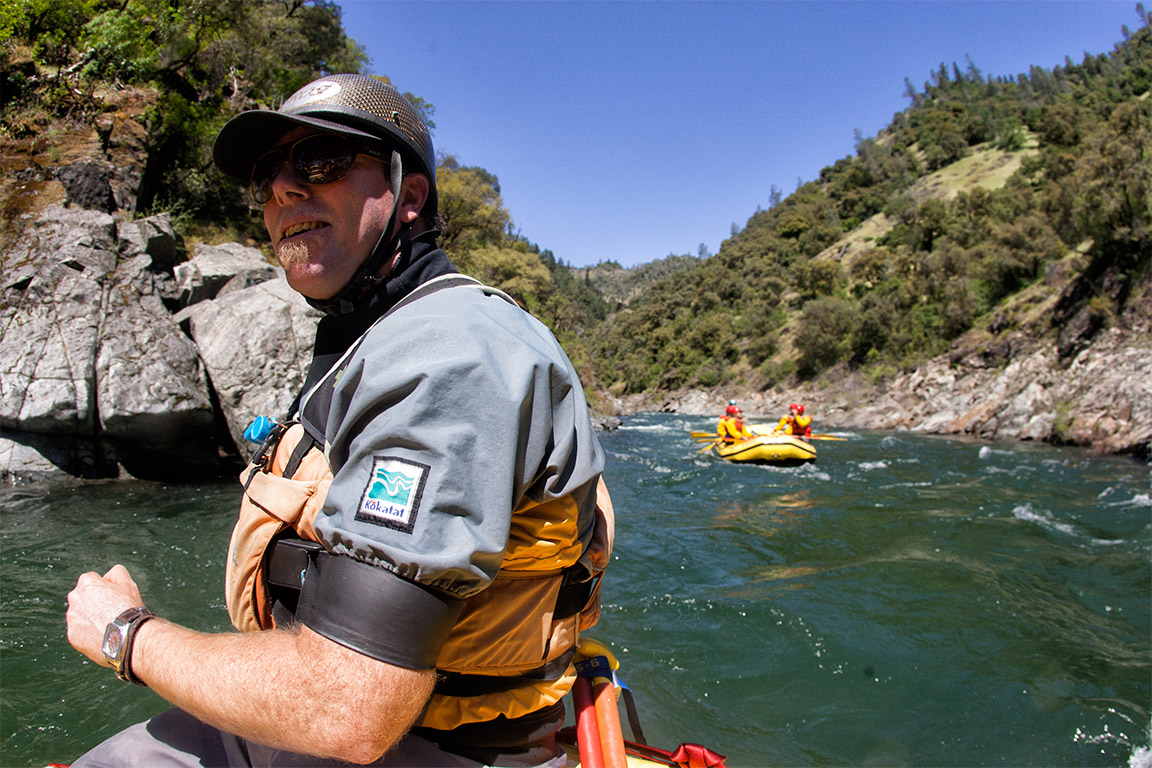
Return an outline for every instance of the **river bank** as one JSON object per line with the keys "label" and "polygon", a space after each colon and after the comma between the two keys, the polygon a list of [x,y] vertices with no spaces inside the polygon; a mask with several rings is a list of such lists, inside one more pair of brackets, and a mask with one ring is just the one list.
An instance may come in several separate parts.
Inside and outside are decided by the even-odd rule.
{"label": "river bank", "polygon": [[750,421],[773,421],[788,412],[789,402],[803,401],[819,432],[839,428],[968,435],[988,440],[1034,441],[1087,447],[1096,452],[1127,454],[1148,462],[1152,428],[1152,292],[1146,284],[1128,312],[1067,360],[1061,358],[1057,338],[1036,338],[1023,332],[1007,333],[993,345],[973,333],[958,340],[947,354],[880,382],[841,366],[817,382],[775,387],[767,390],[733,387],[710,390],[692,389],[627,396],[611,401],[618,417],[647,412],[718,416],[729,399],[737,399]]}

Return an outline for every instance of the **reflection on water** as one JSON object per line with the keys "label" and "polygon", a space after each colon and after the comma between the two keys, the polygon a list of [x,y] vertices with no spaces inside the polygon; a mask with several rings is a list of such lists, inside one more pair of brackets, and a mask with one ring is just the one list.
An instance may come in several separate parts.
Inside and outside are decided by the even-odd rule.
{"label": "reflection on water", "polygon": [[792,510],[800,510],[812,507],[815,503],[809,491],[802,491],[798,492],[784,493],[773,498],[772,503],[777,507]]}
{"label": "reflection on water", "polygon": [[[628,420],[620,431],[603,436],[618,527],[613,564],[604,585],[604,618],[592,635],[610,643],[622,660],[621,676],[634,691],[649,741],[662,747],[695,740],[728,755],[731,766],[907,765],[1152,766],[1148,745],[1152,696],[1152,499],[1149,468],[1129,459],[1041,445],[993,445],[949,438],[837,432],[846,442],[822,442],[816,463],[792,468],[735,465],[699,452],[688,431],[712,429],[713,420],[653,414]],[[116,483],[72,488],[0,491],[0,554],[4,563],[0,766],[40,765],[69,760],[99,739],[166,706],[149,691],[120,683],[73,652],[63,637],[64,596],[81,571],[125,562],[158,613],[212,632],[228,627],[221,591],[223,560],[238,493],[235,483],[190,487]]]}

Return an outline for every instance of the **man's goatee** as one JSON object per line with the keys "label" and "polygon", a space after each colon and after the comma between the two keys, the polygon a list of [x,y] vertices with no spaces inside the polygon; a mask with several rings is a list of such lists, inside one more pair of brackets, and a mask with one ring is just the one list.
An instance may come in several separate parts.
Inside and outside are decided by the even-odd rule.
{"label": "man's goatee", "polygon": [[277,257],[282,267],[286,269],[293,266],[307,262],[309,255],[309,250],[306,244],[301,242],[296,241],[288,243],[282,243],[277,247],[276,252]]}

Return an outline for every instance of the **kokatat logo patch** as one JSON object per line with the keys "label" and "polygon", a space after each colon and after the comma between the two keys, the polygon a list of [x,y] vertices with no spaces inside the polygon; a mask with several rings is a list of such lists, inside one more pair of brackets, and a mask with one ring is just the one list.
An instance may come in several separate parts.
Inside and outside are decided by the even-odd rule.
{"label": "kokatat logo patch", "polygon": [[374,458],[372,472],[358,507],[355,519],[408,532],[413,530],[426,480],[430,467],[420,463],[400,458],[378,456]]}

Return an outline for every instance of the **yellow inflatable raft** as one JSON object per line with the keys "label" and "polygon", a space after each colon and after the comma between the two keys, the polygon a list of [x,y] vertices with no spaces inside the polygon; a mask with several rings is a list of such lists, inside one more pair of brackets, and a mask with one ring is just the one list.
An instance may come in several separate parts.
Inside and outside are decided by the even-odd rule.
{"label": "yellow inflatable raft", "polygon": [[809,443],[790,435],[758,435],[742,442],[728,444],[717,442],[713,448],[717,454],[729,461],[747,463],[782,465],[786,466],[802,464],[816,459],[816,449]]}

